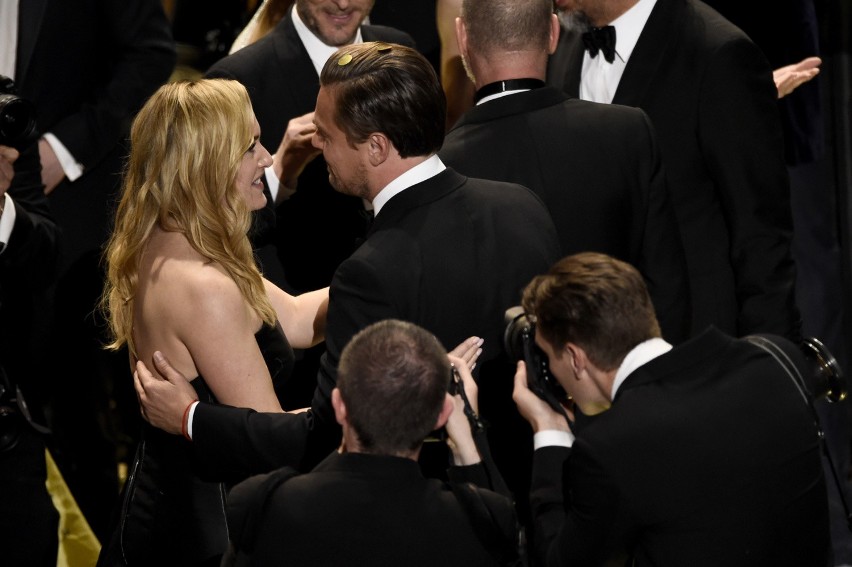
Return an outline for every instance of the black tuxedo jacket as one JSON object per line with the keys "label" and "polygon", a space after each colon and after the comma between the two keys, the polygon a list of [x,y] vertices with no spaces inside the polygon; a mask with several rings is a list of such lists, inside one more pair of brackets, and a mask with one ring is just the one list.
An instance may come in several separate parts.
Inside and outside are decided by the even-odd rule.
{"label": "black tuxedo jacket", "polygon": [[[438,566],[484,566],[498,564],[471,525],[472,514],[461,504],[448,484],[437,480],[424,478],[416,462],[401,457],[334,452],[308,474],[290,478],[269,496],[267,508],[259,527],[252,563],[256,565],[275,565],[284,561],[289,565]],[[484,527],[494,529],[495,537],[509,547],[517,533],[514,508],[510,499],[489,490],[474,488],[479,497]],[[232,541],[240,537],[241,517],[247,512],[263,478],[255,477],[235,487],[229,495],[228,515]]]}
{"label": "black tuxedo jacket", "polygon": [[[641,108],[650,116],[660,143],[669,186],[686,253],[692,297],[692,329],[695,334],[711,323],[735,337],[754,332],[773,332],[796,340],[800,333],[800,319],[794,296],[794,268],[790,252],[792,225],[787,174],[774,83],[766,58],[745,34],[698,0],[658,0],[633,51],[612,102]],[[577,97],[584,49],[579,33],[568,30],[560,39],[560,44],[549,65],[548,82]]]}
{"label": "black tuxedo jacket", "polygon": [[122,163],[127,150],[124,144],[132,117],[150,94],[168,79],[175,61],[175,52],[169,23],[158,0],[131,0],[116,2],[109,0],[29,0],[20,2],[16,75],[20,95],[36,104],[38,131],[52,132],[84,167],[84,174],[72,184],[64,180],[49,196],[53,214],[62,228],[68,262],[73,262],[80,254],[99,248],[109,233]]}
{"label": "black tuxedo jacket", "polygon": [[[585,424],[571,449],[548,447],[535,452],[531,498],[534,506],[536,553],[543,565],[601,565],[617,556],[634,555],[638,565],[825,567],[830,551],[826,489],[820,458],[819,440],[812,413],[790,378],[772,356],[746,341],[736,340],[712,329],[633,371],[619,389],[611,408]],[[800,369],[807,368],[796,346],[776,337]]]}
{"label": "black tuxedo jacket", "polygon": [[[363,238],[366,227],[363,215],[364,207],[361,199],[336,192],[330,185],[325,161],[320,155],[307,165],[299,178],[297,193],[276,207],[277,217],[274,240],[287,283],[294,291],[302,292],[328,286],[335,269],[356,248],[356,239]],[[216,62],[205,76],[235,79],[247,87],[261,130],[261,143],[273,154],[281,142],[289,120],[314,110],[319,89],[319,78],[306,49],[300,40],[289,12],[287,16],[264,38]],[[392,28],[366,25],[360,28],[364,41],[383,41],[413,46],[411,36]]]}
{"label": "black tuxedo jacket", "polygon": [[[446,348],[452,348],[473,334],[485,339],[479,365],[480,414],[495,423],[509,413],[517,414],[511,399],[513,365],[507,362],[503,351],[504,310],[519,303],[521,289],[536,275],[545,272],[559,256],[558,238],[547,210],[537,196],[522,186],[464,177],[449,168],[434,177],[409,188],[389,200],[376,217],[364,243],[336,271],[330,290],[326,343],[311,411],[306,414],[259,414],[251,411],[199,404],[193,423],[196,452],[212,470],[236,476],[264,472],[292,462],[308,429],[312,432],[309,459],[315,463],[339,442],[339,432],[329,400],[336,381],[337,364],[342,349],[354,334],[372,323],[391,317],[413,322],[434,333]],[[496,460],[500,450],[492,443]]]}
{"label": "black tuxedo jacket", "polygon": [[638,109],[617,105],[606,105],[573,99],[550,86],[500,98],[477,106],[466,112],[448,134],[440,154],[445,163],[466,175],[516,183],[526,186],[541,198],[550,212],[559,235],[563,256],[584,251],[602,252],[633,264],[645,277],[665,337],[671,342],[685,341],[689,332],[689,295],[685,260],[679,232],[667,191],[657,143],[648,116]]}
{"label": "black tuxedo jacket", "polygon": [[39,406],[47,396],[46,384],[39,383],[36,379],[41,376],[38,360],[43,360],[45,339],[49,329],[50,290],[58,271],[60,256],[61,231],[52,218],[41,180],[38,150],[34,143],[23,150],[14,165],[15,170],[14,185],[7,191],[14,203],[16,218],[9,241],[0,255],[0,367],[4,368],[12,381],[21,387],[33,410],[40,414]]}

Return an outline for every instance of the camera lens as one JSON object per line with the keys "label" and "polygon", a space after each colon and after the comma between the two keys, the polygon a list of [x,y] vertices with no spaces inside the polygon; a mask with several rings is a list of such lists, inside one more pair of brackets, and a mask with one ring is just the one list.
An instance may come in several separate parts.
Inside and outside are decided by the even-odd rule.
{"label": "camera lens", "polygon": [[16,145],[28,139],[35,130],[34,109],[31,103],[12,94],[0,94],[0,143],[7,145]]}

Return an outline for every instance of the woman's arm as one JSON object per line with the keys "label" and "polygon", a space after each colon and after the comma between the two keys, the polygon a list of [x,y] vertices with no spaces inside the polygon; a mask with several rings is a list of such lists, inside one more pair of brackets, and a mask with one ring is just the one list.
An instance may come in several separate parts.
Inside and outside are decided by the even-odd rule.
{"label": "woman's arm", "polygon": [[328,287],[294,296],[290,295],[267,280],[264,280],[268,295],[288,340],[294,348],[307,348],[322,342],[325,338],[325,332],[328,301]]}

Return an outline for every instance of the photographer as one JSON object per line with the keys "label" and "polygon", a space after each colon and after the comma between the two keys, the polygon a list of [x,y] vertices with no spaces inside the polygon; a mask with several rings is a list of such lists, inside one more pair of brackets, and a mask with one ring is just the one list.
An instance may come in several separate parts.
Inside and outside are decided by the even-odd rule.
{"label": "photographer", "polygon": [[[337,387],[331,392],[334,414],[343,431],[343,445],[307,474],[288,479],[286,472],[254,477],[237,486],[230,492],[228,517],[232,544],[239,552],[254,548],[251,564],[272,565],[284,562],[296,565],[498,565],[517,559],[517,524],[511,499],[463,482],[470,481],[486,487],[500,484],[499,478],[489,479],[488,454],[480,455],[471,430],[483,433],[476,425],[476,385],[464,360],[450,357],[433,334],[411,323],[390,319],[370,325],[353,337],[341,354]],[[416,461],[427,434],[446,425],[455,464],[450,470],[451,483],[424,478]],[[466,408],[460,395],[448,395],[448,386],[463,388],[471,404]]]}
{"label": "photographer", "polygon": [[816,425],[807,402],[778,360],[789,357],[798,371],[807,372],[806,361],[797,346],[777,336],[771,339],[784,352],[777,358],[746,340],[730,338],[714,328],[675,348],[663,341],[644,282],[634,267],[604,255],[585,253],[561,259],[546,275],[535,277],[523,292],[523,309],[535,323],[535,342],[548,359],[550,371],[573,400],[574,411],[584,416],[574,434],[565,419],[530,391],[527,380],[540,379],[519,362],[513,398],[536,434],[531,497],[534,521],[534,554],[540,565],[600,565],[609,564],[717,566],[827,566],[830,554],[826,494]]}
{"label": "photographer", "polygon": [[45,441],[25,412],[21,391],[26,395],[32,409],[37,415],[41,392],[38,361],[44,359],[43,341],[47,327],[47,309],[58,262],[59,230],[50,217],[46,198],[43,192],[37,147],[32,143],[23,143],[21,151],[1,143],[10,141],[0,139],[0,499],[4,510],[0,517],[0,547],[3,551],[3,562],[12,565],[56,565],[59,516],[46,489]]}

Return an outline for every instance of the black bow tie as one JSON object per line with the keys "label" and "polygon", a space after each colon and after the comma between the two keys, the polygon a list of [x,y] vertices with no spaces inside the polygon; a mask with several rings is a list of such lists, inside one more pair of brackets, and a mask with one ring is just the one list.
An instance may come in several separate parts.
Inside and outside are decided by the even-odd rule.
{"label": "black bow tie", "polygon": [[595,58],[600,50],[603,53],[605,60],[610,63],[614,62],[615,54],[616,33],[614,26],[607,26],[600,28],[592,28],[582,34],[582,39],[585,47],[589,52],[590,57]]}

